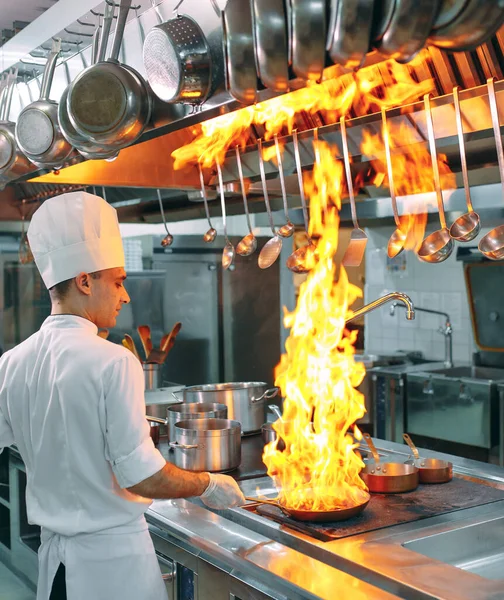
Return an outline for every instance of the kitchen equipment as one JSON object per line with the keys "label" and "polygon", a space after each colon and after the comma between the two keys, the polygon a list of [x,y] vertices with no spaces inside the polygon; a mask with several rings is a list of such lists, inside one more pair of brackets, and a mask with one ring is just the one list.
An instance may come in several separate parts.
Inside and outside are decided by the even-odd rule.
{"label": "kitchen equipment", "polygon": [[454,239],[460,242],[468,242],[474,239],[478,234],[481,227],[479,215],[474,211],[471,200],[471,195],[468,178],[463,125],[458,90],[456,85],[453,90],[453,95],[458,136],[465,196],[468,212],[457,218],[450,228],[450,236]]}
{"label": "kitchen equipment", "polygon": [[162,387],[162,376],[161,365],[157,363],[142,363],[144,373],[145,385],[145,390],[156,390]]}
{"label": "kitchen equipment", "polygon": [[295,250],[287,259],[286,264],[290,271],[297,273],[305,273],[309,271],[315,258],[316,247],[309,234],[309,225],[308,212],[304,190],[304,186],[300,156],[297,130],[293,130],[293,137],[294,152],[302,207],[304,224],[308,244]]}
{"label": "kitchen equipment", "polygon": [[286,223],[278,229],[278,235],[284,238],[287,238],[292,236],[294,232],[295,226],[290,220],[288,210],[288,205],[285,182],[283,167],[282,154],[278,140],[277,134],[274,134],[274,138],[275,144],[277,161],[282,195],[284,212]]}
{"label": "kitchen equipment", "polygon": [[205,211],[209,227],[208,231],[204,234],[203,238],[206,243],[210,243],[214,241],[218,232],[213,227],[211,222],[208,204],[208,200],[201,164],[198,164],[201,188],[201,191],[204,203]]}
{"label": "kitchen equipment", "polygon": [[349,69],[358,69],[362,64],[370,46],[371,26],[373,22],[373,16],[374,0],[330,0],[330,16],[327,41],[327,49],[331,59],[334,63]]}
{"label": "kitchen equipment", "polygon": [[157,195],[161,214],[164,226],[166,233],[166,235],[161,242],[161,246],[164,248],[171,246],[173,243],[173,237],[169,232],[164,212],[163,201],[162,202],[161,192],[159,188],[157,188]]}
{"label": "kitchen equipment", "polygon": [[15,130],[17,143],[27,158],[39,167],[62,167],[74,149],[63,136],[58,120],[58,103],[49,98],[57,60],[60,54],[61,40],[53,40],[52,50],[47,60],[42,81],[39,99],[25,107],[18,116]]}
{"label": "kitchen equipment", "polygon": [[176,438],[175,424],[181,421],[188,421],[196,419],[207,419],[211,418],[220,419],[227,419],[228,411],[226,404],[214,403],[182,403],[167,407],[167,422],[168,426],[169,440],[174,441]]}
{"label": "kitchen equipment", "polygon": [[253,232],[251,225],[244,179],[239,147],[237,145],[236,150],[236,157],[244,207],[249,233],[241,239],[236,248],[236,252],[241,256],[249,256],[254,253],[257,247],[257,241]]}
{"label": "kitchen equipment", "polygon": [[307,510],[286,508],[283,505],[276,501],[250,497],[244,498],[248,501],[257,504],[265,504],[277,507],[286,515],[300,521],[323,522],[334,522],[346,520],[354,517],[362,513],[368,505],[370,497],[368,496],[367,500],[360,504],[352,507],[326,511],[311,511]]}
{"label": "kitchen equipment", "polygon": [[225,404],[228,408],[228,417],[241,423],[243,433],[247,434],[259,431],[264,421],[264,401],[276,397],[279,391],[277,387],[269,388],[265,382],[237,382],[235,383],[213,384],[186,387],[180,393],[173,393],[177,399],[181,393],[184,403],[218,403]]}
{"label": "kitchen equipment", "polygon": [[251,6],[257,74],[265,86],[276,92],[286,92],[288,88],[288,79],[289,53],[286,17],[283,0],[252,0]]}
{"label": "kitchen equipment", "polygon": [[440,7],[436,19],[432,27],[433,31],[443,28],[456,19],[466,6],[468,0],[441,0]]}
{"label": "kitchen equipment", "polygon": [[401,253],[406,242],[407,234],[402,231],[400,219],[398,213],[392,163],[390,149],[390,143],[385,106],[381,108],[382,121],[382,132],[384,144],[391,201],[396,228],[389,240],[387,248],[387,253],[389,258],[393,258]]}
{"label": "kitchen equipment", "polygon": [[150,118],[151,110],[151,100],[144,80],[133,68],[119,63],[118,58],[127,19],[132,0],[121,0],[111,53],[107,61],[96,63],[80,73],[69,87],[67,98],[68,115],[76,131],[86,139],[107,149],[116,151],[134,143],[143,132]]}
{"label": "kitchen equipment", "polygon": [[235,255],[235,251],[234,247],[228,238],[227,229],[225,198],[224,187],[221,168],[219,162],[216,163],[218,176],[220,193],[223,226],[225,242],[225,246],[222,255],[222,266],[224,270],[227,270],[233,263]]}
{"label": "kitchen equipment", "polygon": [[258,264],[261,269],[269,268],[277,259],[280,254],[282,247],[282,240],[275,230],[271,210],[266,182],[264,166],[264,160],[262,154],[262,142],[260,138],[258,141],[258,156],[264,199],[267,211],[270,226],[273,236],[263,247],[260,252],[258,259]]}
{"label": "kitchen equipment", "polygon": [[364,433],[363,436],[371,451],[374,459],[374,464],[369,464],[361,471],[360,476],[366,484],[370,492],[383,494],[400,493],[411,491],[417,488],[419,483],[419,472],[417,466],[406,464],[389,462],[385,463],[380,463],[380,458],[376,448],[369,434]]}
{"label": "kitchen equipment", "polygon": [[132,352],[139,361],[142,362],[140,358],[139,354],[137,350],[136,345],[132,337],[128,334],[124,334],[123,345]]}
{"label": "kitchen equipment", "polygon": [[258,82],[255,61],[253,29],[251,9],[249,0],[228,0],[222,14],[226,83],[227,89],[234,98],[245,104],[252,104],[256,101]]}
{"label": "kitchen equipment", "polygon": [[147,34],[143,48],[143,60],[149,83],[153,91],[162,101],[171,103],[184,102],[195,105],[204,103],[211,93],[212,73],[213,66],[210,48],[206,36],[196,21],[188,15],[178,15],[178,9],[184,0],[180,0],[174,8],[174,18],[153,27]]}
{"label": "kitchen equipment", "polygon": [[192,471],[226,472],[233,470],[241,464],[241,427],[239,421],[224,419],[196,419],[178,422],[175,426],[175,441],[170,441],[170,447],[175,450],[174,459],[176,466],[185,470]]}
{"label": "kitchen equipment", "polygon": [[403,437],[413,453],[414,459],[413,464],[419,469],[419,479],[420,483],[433,484],[445,483],[451,481],[453,477],[453,464],[450,462],[433,458],[426,459],[420,458],[418,450],[408,434],[404,432]]}
{"label": "kitchen equipment", "polygon": [[[496,145],[499,169],[503,194],[504,197],[504,154],[501,137],[499,116],[494,83],[494,78],[487,79],[488,96]],[[504,224],[493,229],[482,238],[479,243],[478,248],[486,257],[492,260],[499,260],[504,258]]]}
{"label": "kitchen equipment", "polygon": [[356,209],[350,163],[346,130],[345,117],[341,116],[340,121],[345,169],[351,207],[352,219],[354,226],[350,237],[350,241],[342,260],[343,266],[358,267],[363,259],[367,242],[367,236],[365,232],[359,228]]}
{"label": "kitchen equipment", "polygon": [[417,2],[410,0],[395,0],[392,15],[385,31],[376,46],[380,53],[389,58],[393,58],[399,62],[404,63],[409,61],[423,48],[438,14],[440,0],[424,0]]}
{"label": "kitchen equipment", "polygon": [[492,37],[498,30],[504,22],[504,7],[501,2],[481,0],[455,0],[443,2],[438,19],[446,21],[441,27],[437,27],[437,23],[433,24],[435,28],[431,33],[427,43],[452,52],[461,51],[471,51]]}
{"label": "kitchen equipment", "polygon": [[137,331],[141,340],[145,355],[145,357],[147,360],[153,348],[153,344],[152,343],[150,327],[146,325],[140,325],[137,327]]}
{"label": "kitchen equipment", "polygon": [[435,188],[439,213],[441,228],[428,236],[424,239],[417,253],[418,256],[422,261],[432,263],[440,263],[447,259],[451,254],[454,248],[454,244],[446,224],[442,192],[441,188],[434,133],[430,99],[430,94],[424,95],[424,103],[427,126],[428,137],[433,170]]}
{"label": "kitchen equipment", "polygon": [[291,4],[291,34],[290,39],[292,62],[292,68],[296,76],[307,80],[319,82],[322,77],[322,72],[325,65],[325,45],[327,33],[326,12],[326,0],[290,0]]}
{"label": "kitchen equipment", "polygon": [[[265,444],[276,440],[278,436],[276,431],[273,427],[272,423],[268,422],[262,425],[261,430],[262,439]],[[274,413],[278,420],[283,421],[281,412],[278,406],[272,404],[267,407]],[[283,451],[285,448],[285,444],[283,440],[284,439],[280,439],[277,446],[277,450]]]}

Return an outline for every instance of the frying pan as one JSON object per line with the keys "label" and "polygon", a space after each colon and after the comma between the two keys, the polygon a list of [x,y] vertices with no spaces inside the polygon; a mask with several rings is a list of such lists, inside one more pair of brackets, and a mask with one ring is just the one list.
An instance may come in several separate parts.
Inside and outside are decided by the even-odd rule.
{"label": "frying pan", "polygon": [[96,63],[80,73],[69,87],[67,98],[68,116],[76,131],[86,139],[109,150],[118,150],[129,146],[139,138],[149,121],[151,112],[151,101],[146,84],[141,76],[132,68],[119,63],[118,58],[128,15],[132,0],[121,0],[111,53],[107,61]]}
{"label": "frying pan", "polygon": [[370,499],[369,497],[362,503],[353,507],[327,511],[311,511],[299,509],[290,509],[273,500],[267,500],[249,497],[245,497],[246,500],[253,503],[271,505],[277,507],[286,515],[300,521],[323,522],[333,522],[347,520],[360,514],[364,511],[368,504]]}
{"label": "frying pan", "polygon": [[320,81],[322,77],[322,72],[325,65],[325,45],[327,25],[326,20],[326,0],[291,0],[291,41],[292,69],[297,76],[307,80]]}
{"label": "frying pan", "polygon": [[20,112],[16,125],[16,139],[20,148],[31,161],[38,166],[47,167],[61,167],[74,149],[63,136],[58,120],[58,103],[49,98],[57,60],[60,54],[61,40],[55,40],[44,70],[39,99],[31,103]]}
{"label": "frying pan", "polygon": [[420,483],[435,484],[446,483],[452,480],[453,476],[453,464],[450,462],[438,459],[425,459],[420,457],[418,450],[408,434],[404,432],[403,438],[410,448],[414,456],[414,460],[410,459],[406,462],[408,463],[412,462],[419,470],[419,479]]}
{"label": "frying pan", "polygon": [[419,481],[419,471],[416,465],[396,463],[380,463],[380,459],[378,453],[368,433],[363,435],[373,455],[375,465],[368,465],[361,471],[360,476],[366,484],[370,492],[375,493],[387,494],[392,493],[402,493],[412,491],[418,487]]}

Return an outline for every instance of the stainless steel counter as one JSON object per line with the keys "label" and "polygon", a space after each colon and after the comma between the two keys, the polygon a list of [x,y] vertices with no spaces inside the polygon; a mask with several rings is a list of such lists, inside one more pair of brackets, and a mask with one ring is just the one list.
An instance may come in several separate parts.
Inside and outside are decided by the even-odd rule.
{"label": "stainless steel counter", "polygon": [[[262,581],[272,598],[346,598],[358,600],[362,598],[390,598],[462,600],[504,599],[504,500],[329,542],[322,542],[240,508],[214,514],[196,501],[155,501],[148,513],[148,520],[164,530],[171,539],[178,540],[216,566],[229,572],[239,572],[242,577]],[[425,451],[423,455],[453,460],[455,474],[504,490],[504,468]],[[267,494],[275,491],[268,476],[240,482],[245,495]],[[404,445],[376,440],[378,447],[390,460],[404,461],[409,452]]]}

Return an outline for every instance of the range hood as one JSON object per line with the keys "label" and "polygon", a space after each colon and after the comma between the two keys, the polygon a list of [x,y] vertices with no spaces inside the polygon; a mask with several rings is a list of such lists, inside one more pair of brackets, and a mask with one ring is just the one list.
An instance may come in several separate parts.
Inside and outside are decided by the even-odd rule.
{"label": "range hood", "polygon": [[[107,200],[118,208],[121,220],[133,222],[160,222],[156,188],[161,189],[169,222],[204,217],[197,171],[194,167],[174,171],[171,153],[193,139],[195,126],[202,122],[242,107],[221,88],[198,112],[192,112],[189,107],[156,102],[151,126],[134,146],[122,151],[115,162],[86,161],[64,168],[57,174],[41,171],[34,172],[9,186],[3,193],[30,200],[41,184],[59,194],[62,186],[105,187]],[[433,114],[438,150],[446,154],[451,168],[457,175],[457,185],[461,186],[459,151],[451,93],[454,86],[459,85],[466,137],[471,187],[499,182],[496,155],[485,84],[487,77],[504,78],[504,27],[492,39],[472,52],[449,54],[430,46],[423,51],[422,58],[407,68],[417,82],[434,79]],[[325,122],[323,115],[299,113],[296,119],[299,136],[303,169],[311,169],[314,159],[312,147],[313,131],[318,128],[318,138],[341,147],[339,125]],[[349,114],[348,133],[355,171],[365,172],[375,157],[360,154],[360,143],[364,129],[378,134],[382,125],[380,113],[361,117]],[[157,22],[151,8],[127,23],[122,59],[142,72],[141,51],[142,34]],[[243,155],[244,176],[250,179],[250,211],[263,213],[264,205],[259,179],[257,147],[254,142],[265,133],[255,128],[250,133],[250,143]],[[387,111],[388,120],[401,122],[413,130],[418,143],[428,146],[422,102]],[[228,152],[223,168],[229,214],[241,214],[243,209],[234,153]],[[185,0],[184,11],[196,18],[208,36],[222,26],[212,7],[197,0]],[[284,164],[290,205],[294,210],[300,206],[290,135],[280,140],[285,144]],[[388,197],[388,190],[369,184],[362,189],[358,199],[369,205],[364,213],[379,205],[379,199]],[[280,209],[278,172],[273,164],[266,163],[266,171],[273,209]],[[377,52],[368,54],[365,66],[376,65],[386,87],[389,77]],[[89,59],[89,47],[69,60],[72,77]],[[496,89],[502,124],[504,120],[504,82],[498,82]],[[209,189],[211,214],[221,214],[215,192]],[[337,67],[332,67],[325,72],[333,77],[344,72]],[[259,92],[260,102],[275,95],[267,90]],[[214,189],[215,183],[212,173],[207,173],[207,184]],[[61,65],[55,75],[61,81],[65,71]],[[301,87],[304,82],[293,80],[290,89]],[[455,193],[452,198],[462,198],[459,208],[463,209],[463,195]],[[62,92],[65,83],[54,86]],[[169,16],[168,10],[163,7],[164,15]],[[342,214],[344,219],[347,212],[345,207]]]}

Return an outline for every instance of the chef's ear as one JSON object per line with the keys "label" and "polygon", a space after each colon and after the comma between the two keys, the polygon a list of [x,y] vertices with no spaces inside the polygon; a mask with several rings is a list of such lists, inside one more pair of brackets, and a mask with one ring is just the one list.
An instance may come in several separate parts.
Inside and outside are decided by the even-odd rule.
{"label": "chef's ear", "polygon": [[86,295],[91,295],[91,275],[83,272],[75,277],[75,282],[77,287],[80,292]]}

